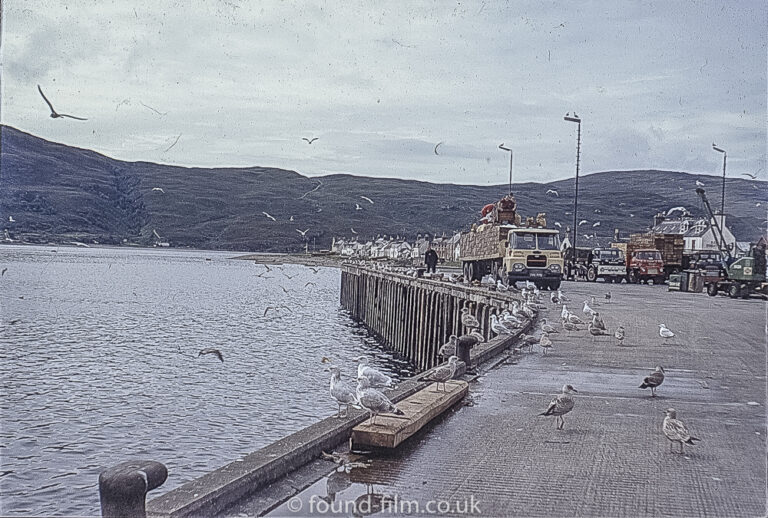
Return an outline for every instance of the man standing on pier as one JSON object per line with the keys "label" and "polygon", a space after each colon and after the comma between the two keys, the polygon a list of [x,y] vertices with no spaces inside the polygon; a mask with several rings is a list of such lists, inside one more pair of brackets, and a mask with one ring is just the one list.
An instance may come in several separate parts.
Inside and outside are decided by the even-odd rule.
{"label": "man standing on pier", "polygon": [[426,252],[425,253],[425,263],[427,267],[427,273],[431,272],[436,274],[436,267],[438,260],[438,256],[434,249],[433,250],[430,243]]}

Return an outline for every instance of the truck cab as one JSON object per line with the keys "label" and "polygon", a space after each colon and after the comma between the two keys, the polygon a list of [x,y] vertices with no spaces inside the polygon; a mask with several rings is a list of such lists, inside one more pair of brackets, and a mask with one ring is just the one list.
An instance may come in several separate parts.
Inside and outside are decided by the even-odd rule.
{"label": "truck cab", "polygon": [[652,282],[655,284],[661,284],[665,281],[664,266],[660,250],[654,249],[634,249],[627,259],[627,276],[628,282],[633,283]]}
{"label": "truck cab", "polygon": [[526,227],[509,229],[508,238],[508,244],[503,264],[508,283],[512,285],[519,281],[531,280],[539,289],[558,289],[562,280],[564,263],[560,245],[559,231],[553,229]]}
{"label": "truck cab", "polygon": [[626,276],[626,264],[624,255],[622,251],[616,248],[595,248],[590,251],[586,261],[586,277],[588,281],[595,282],[598,278],[602,278],[607,282],[611,282],[620,283],[622,279]]}

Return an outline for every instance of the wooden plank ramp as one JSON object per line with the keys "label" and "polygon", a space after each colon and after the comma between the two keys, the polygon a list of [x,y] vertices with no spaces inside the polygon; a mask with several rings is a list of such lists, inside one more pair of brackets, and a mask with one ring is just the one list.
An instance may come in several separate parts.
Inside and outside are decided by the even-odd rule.
{"label": "wooden plank ramp", "polygon": [[420,391],[397,403],[397,407],[404,412],[403,416],[384,414],[377,416],[375,425],[371,423],[370,418],[354,428],[352,432],[352,448],[368,447],[381,448],[395,448],[409,437],[413,435],[433,419],[447,410],[467,395],[468,391],[468,383],[460,380],[451,380],[446,383],[445,391],[441,385],[437,391],[437,384],[433,383]]}

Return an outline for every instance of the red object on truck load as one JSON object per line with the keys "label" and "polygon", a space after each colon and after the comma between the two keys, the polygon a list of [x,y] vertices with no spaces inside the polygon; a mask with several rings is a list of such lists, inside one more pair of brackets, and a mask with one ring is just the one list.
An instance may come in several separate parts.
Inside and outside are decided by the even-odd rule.
{"label": "red object on truck load", "polygon": [[491,203],[486,205],[482,208],[481,213],[482,217],[484,217],[489,213],[495,208],[495,204]]}

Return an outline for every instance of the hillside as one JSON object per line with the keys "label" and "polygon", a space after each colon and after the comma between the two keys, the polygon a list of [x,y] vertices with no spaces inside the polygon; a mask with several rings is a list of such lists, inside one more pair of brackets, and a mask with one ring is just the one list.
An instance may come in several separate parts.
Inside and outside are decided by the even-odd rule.
{"label": "hillside", "polygon": [[[282,252],[304,250],[304,239],[297,230],[305,230],[310,246],[327,249],[333,236],[352,237],[352,228],[362,240],[382,234],[414,238],[419,232],[440,235],[467,228],[477,217],[481,207],[505,194],[506,186],[471,186],[341,175],[308,178],[292,171],[270,168],[191,168],[115,160],[95,152],[48,141],[2,125],[0,165],[0,226],[15,240],[41,243],[74,241],[152,245],[154,230],[173,246],[218,249]],[[591,173],[579,179],[579,219],[588,219],[580,235],[596,232],[604,244],[618,227],[622,235],[647,229],[656,213],[682,204],[695,214],[705,214],[695,191],[695,180],[703,181],[714,206],[719,206],[720,180],[712,176],[652,170]],[[740,241],[756,240],[765,221],[766,183],[730,177],[726,185],[726,222]],[[574,180],[570,179],[545,184],[525,183],[513,185],[521,213],[546,212],[551,225],[556,220],[565,227],[572,219]],[[545,193],[548,189],[555,189],[560,196]],[[263,215],[263,211],[277,218],[275,222]]]}

